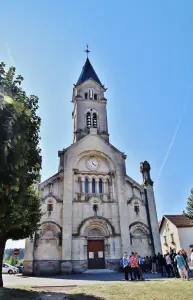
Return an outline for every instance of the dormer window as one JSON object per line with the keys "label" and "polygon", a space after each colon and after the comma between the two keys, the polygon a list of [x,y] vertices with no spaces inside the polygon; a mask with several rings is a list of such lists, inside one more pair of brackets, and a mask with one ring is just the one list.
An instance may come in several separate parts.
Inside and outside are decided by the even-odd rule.
{"label": "dormer window", "polygon": [[97,94],[94,94],[94,100],[97,100],[98,96],[97,98]]}
{"label": "dormer window", "polygon": [[91,99],[92,101],[93,97],[93,89],[89,89],[89,99]]}
{"label": "dormer window", "polygon": [[85,93],[85,99],[88,99],[88,93]]}

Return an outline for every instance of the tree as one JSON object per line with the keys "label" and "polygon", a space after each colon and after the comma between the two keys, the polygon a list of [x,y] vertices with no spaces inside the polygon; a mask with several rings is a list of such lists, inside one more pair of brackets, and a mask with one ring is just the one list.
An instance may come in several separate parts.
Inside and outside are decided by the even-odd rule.
{"label": "tree", "polygon": [[23,80],[22,76],[15,76],[16,71],[14,67],[9,68],[6,72],[6,67],[4,63],[0,63],[0,287],[3,287],[2,274],[2,262],[6,241],[9,239],[17,240],[26,238],[33,235],[34,232],[38,230],[40,220],[42,215],[40,207],[40,199],[37,191],[34,187],[40,179],[41,161],[41,151],[38,145],[40,139],[39,135],[41,119],[37,116],[38,102],[38,97],[33,95],[27,96],[25,91],[22,89],[21,84]]}
{"label": "tree", "polygon": [[185,217],[186,216],[191,220],[193,220],[193,189],[191,189],[191,190],[190,194],[191,193],[188,199],[187,204],[186,211],[184,213]]}
{"label": "tree", "polygon": [[13,266],[15,265],[15,259],[13,255],[12,255],[9,260],[8,263],[9,264]]}

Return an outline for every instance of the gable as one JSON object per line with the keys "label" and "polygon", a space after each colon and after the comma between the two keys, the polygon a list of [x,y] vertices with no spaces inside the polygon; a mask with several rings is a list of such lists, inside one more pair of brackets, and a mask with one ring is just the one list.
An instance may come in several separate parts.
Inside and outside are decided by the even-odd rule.
{"label": "gable", "polygon": [[72,168],[70,167],[76,168],[78,162],[81,158],[82,156],[95,155],[105,159],[108,163],[110,170],[115,170],[116,168],[116,164],[124,164],[125,158],[124,154],[117,149],[113,146],[104,140],[99,136],[95,134],[89,134],[81,139],[77,142],[73,144],[65,150],[64,155],[64,163],[67,167]]}

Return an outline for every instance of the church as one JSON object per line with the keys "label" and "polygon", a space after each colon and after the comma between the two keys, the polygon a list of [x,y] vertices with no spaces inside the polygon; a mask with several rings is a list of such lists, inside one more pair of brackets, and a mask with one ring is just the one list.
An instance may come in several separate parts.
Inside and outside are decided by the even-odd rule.
{"label": "church", "polygon": [[58,172],[39,185],[39,190],[42,200],[42,208],[43,214],[39,231],[35,233],[33,239],[26,239],[24,263],[24,275],[46,275],[79,273],[91,269],[103,269],[118,270],[120,260],[124,252],[137,252],[140,256],[152,255],[161,251],[157,214],[152,181],[150,175],[150,165],[146,160],[138,165],[142,176],[142,184],[138,183],[126,174],[126,155],[110,143],[109,137],[107,113],[107,100],[105,96],[106,88],[101,82],[88,57],[88,48],[87,57],[78,81],[73,87],[72,98],[73,110],[72,114],[73,122],[73,142],[69,147],[58,152],[59,161]]}

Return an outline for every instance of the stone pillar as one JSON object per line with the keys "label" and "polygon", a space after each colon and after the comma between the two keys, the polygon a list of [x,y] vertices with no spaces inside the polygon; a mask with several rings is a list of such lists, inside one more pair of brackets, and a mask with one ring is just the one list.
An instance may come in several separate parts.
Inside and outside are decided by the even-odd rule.
{"label": "stone pillar", "polygon": [[125,171],[124,173],[125,167],[125,161],[123,160],[117,163],[119,167],[116,171],[116,178],[115,178],[117,186],[117,196],[119,211],[120,222],[121,242],[121,246],[122,252],[121,256],[122,256],[124,252],[132,253],[131,252],[131,247],[129,233],[129,226],[128,211],[126,198],[125,181]]}
{"label": "stone pillar", "polygon": [[73,188],[73,184],[74,176],[71,166],[70,162],[70,158],[68,158],[64,156],[64,175],[63,206],[63,220],[62,241],[62,252],[61,273],[64,274],[68,274],[72,272],[72,218],[72,208]]}
{"label": "stone pillar", "polygon": [[98,177],[95,181],[95,190],[96,194],[99,194],[99,181]]}
{"label": "stone pillar", "polygon": [[161,246],[160,238],[158,221],[157,214],[155,199],[154,194],[153,186],[148,185],[146,188],[146,192],[147,198],[146,200],[148,205],[150,221],[151,228],[153,240],[153,242],[155,254],[160,253],[162,253]]}
{"label": "stone pillar", "polygon": [[153,249],[156,255],[158,252],[162,253],[161,246],[159,230],[157,214],[155,199],[154,194],[153,185],[153,181],[151,180],[150,173],[150,164],[146,161],[144,161],[144,162],[140,164],[140,170],[142,174],[143,178],[144,191],[146,200],[147,216],[150,229],[151,237],[153,245]]}
{"label": "stone pillar", "polygon": [[23,266],[23,274],[29,276],[29,275],[33,275],[34,271],[33,269],[34,259],[34,249],[35,239],[35,235],[34,233],[33,240],[29,239],[31,238],[27,238],[25,241],[25,252]]}
{"label": "stone pillar", "polygon": [[113,177],[112,180],[112,198],[115,199],[115,181]]}
{"label": "stone pillar", "polygon": [[83,179],[85,178],[81,179],[82,188],[82,192],[84,195],[85,191],[85,179]]}

